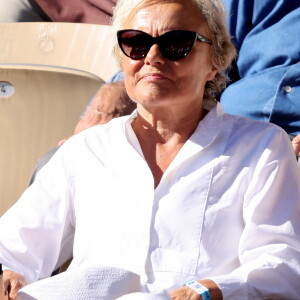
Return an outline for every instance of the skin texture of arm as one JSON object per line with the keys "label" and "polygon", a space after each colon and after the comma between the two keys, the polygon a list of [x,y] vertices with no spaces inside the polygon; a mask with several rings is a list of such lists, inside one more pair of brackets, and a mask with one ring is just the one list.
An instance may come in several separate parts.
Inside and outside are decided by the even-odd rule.
{"label": "skin texture of arm", "polygon": [[[90,127],[100,124],[106,123],[112,119],[118,117],[129,114],[136,108],[136,104],[130,100],[126,92],[125,88],[124,81],[120,81],[116,82],[110,83],[105,84],[99,89],[92,102],[88,107],[84,115],[75,127],[74,134],[76,134]],[[69,138],[59,141],[58,146],[60,146]]]}

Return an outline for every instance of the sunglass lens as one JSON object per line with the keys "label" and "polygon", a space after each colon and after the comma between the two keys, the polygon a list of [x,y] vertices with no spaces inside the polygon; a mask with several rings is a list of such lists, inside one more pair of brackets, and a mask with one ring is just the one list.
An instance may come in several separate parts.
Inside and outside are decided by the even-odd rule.
{"label": "sunglass lens", "polygon": [[120,47],[125,55],[131,58],[136,60],[144,58],[147,54],[153,44],[158,44],[161,53],[167,58],[174,61],[179,60],[187,56],[190,52],[196,39],[196,33],[194,32],[182,30],[176,30],[168,32],[156,38],[154,38],[146,33],[138,30],[126,30],[118,32],[118,40]]}
{"label": "sunglass lens", "polygon": [[195,33],[186,31],[182,31],[178,30],[179,31],[174,31],[168,32],[161,37],[161,43],[160,50],[164,56],[171,60],[179,60],[187,56],[191,50],[193,46],[196,36],[195,38]]}
{"label": "sunglass lens", "polygon": [[140,59],[144,57],[145,57],[151,46],[151,42],[148,35],[142,32],[138,31],[131,30],[129,31],[124,31],[119,38],[119,42],[122,50],[123,50],[124,54],[128,56],[133,59]]}

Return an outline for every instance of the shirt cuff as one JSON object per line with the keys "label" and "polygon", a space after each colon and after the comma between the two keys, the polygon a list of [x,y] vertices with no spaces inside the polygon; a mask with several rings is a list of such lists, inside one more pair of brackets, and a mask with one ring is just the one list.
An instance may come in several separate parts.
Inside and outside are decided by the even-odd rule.
{"label": "shirt cuff", "polygon": [[246,283],[241,280],[241,277],[231,273],[232,274],[230,274],[206,278],[213,281],[217,284],[221,291],[222,292],[223,300],[229,299],[232,300],[238,300],[242,299],[244,300],[248,299],[248,293],[246,285]]}

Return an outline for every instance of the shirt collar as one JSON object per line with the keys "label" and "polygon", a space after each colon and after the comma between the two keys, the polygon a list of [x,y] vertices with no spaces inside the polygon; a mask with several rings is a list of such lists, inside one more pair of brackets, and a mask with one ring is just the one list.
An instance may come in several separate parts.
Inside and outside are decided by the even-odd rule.
{"label": "shirt collar", "polygon": [[[231,131],[231,127],[230,122],[224,124],[224,118],[225,114],[222,106],[218,101],[217,103],[207,114],[199,123],[195,131],[186,143],[188,145],[186,147],[192,152],[197,151],[197,152],[207,147],[215,141],[222,134],[222,140],[228,136]],[[138,152],[143,156],[140,146],[137,147],[138,142],[133,130],[131,126],[132,121],[136,118],[137,114],[136,109],[127,119],[125,123],[125,128],[124,128],[127,138],[131,145],[135,147]]]}

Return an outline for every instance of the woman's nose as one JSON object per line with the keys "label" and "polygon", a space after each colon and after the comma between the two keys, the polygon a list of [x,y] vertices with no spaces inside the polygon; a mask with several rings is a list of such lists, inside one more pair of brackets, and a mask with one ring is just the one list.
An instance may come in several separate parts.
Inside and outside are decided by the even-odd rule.
{"label": "woman's nose", "polygon": [[155,45],[152,45],[147,54],[145,58],[145,64],[155,65],[156,64],[164,64],[165,62],[165,58],[161,53],[157,44],[153,44]]}

